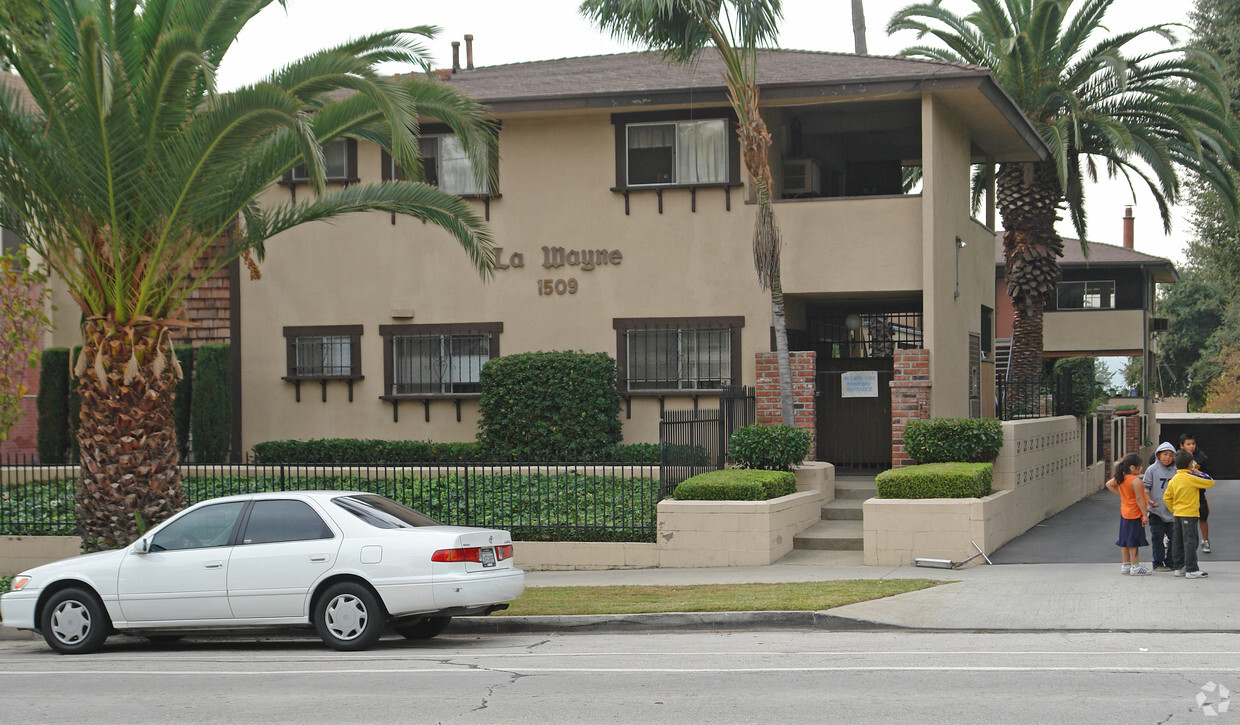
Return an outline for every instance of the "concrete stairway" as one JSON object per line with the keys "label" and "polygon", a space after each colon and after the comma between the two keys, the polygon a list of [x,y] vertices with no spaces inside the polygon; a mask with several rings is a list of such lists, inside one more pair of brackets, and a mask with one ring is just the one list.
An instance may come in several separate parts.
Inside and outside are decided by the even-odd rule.
{"label": "concrete stairway", "polygon": [[836,498],[822,507],[822,520],[794,538],[794,549],[806,549],[840,551],[863,551],[863,521],[862,505],[865,500],[873,497],[877,491],[873,476],[841,476],[836,479]]}

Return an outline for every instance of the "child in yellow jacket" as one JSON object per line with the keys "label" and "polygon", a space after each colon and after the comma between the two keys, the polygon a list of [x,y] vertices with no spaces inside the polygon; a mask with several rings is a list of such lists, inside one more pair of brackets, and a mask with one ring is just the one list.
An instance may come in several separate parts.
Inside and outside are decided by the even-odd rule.
{"label": "child in yellow jacket", "polygon": [[1175,453],[1174,462],[1177,472],[1168,483],[1163,497],[1168,509],[1175,517],[1173,528],[1171,560],[1176,576],[1196,579],[1206,577],[1207,573],[1199,570],[1197,558],[1200,490],[1212,487],[1215,481],[1207,475],[1193,470],[1193,454],[1182,449]]}

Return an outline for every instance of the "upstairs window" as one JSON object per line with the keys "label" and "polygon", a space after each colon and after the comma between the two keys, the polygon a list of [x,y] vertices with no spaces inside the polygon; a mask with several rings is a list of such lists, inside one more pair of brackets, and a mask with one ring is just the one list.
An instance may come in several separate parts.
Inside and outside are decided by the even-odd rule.
{"label": "upstairs window", "polygon": [[1057,310],[1102,309],[1115,309],[1115,281],[1061,281],[1057,288]]}
{"label": "upstairs window", "polygon": [[660,123],[635,123],[626,125],[627,143],[627,185],[632,186],[667,184],[688,185],[728,182],[730,176],[727,123],[725,119],[677,121]]}
{"label": "upstairs window", "polygon": [[[460,196],[493,196],[497,194],[485,184],[480,184],[475,175],[475,165],[458,138],[450,133],[426,133],[418,137],[419,154],[423,170],[423,182],[449,193]],[[407,174],[385,149],[382,153],[382,177],[383,181],[398,180],[408,180]],[[498,159],[491,159],[492,170]]]}
{"label": "upstairs window", "polygon": [[[324,157],[325,175],[327,181],[332,182],[349,183],[358,181],[357,173],[357,150],[356,139],[338,139],[325,144],[322,148]],[[295,183],[304,183],[309,180],[307,165],[301,164],[292,169],[286,180]]]}
{"label": "upstairs window", "polygon": [[725,387],[736,385],[739,374],[740,332],[744,318],[734,318],[637,319],[612,321],[618,336],[618,356],[622,389],[628,392],[654,392],[720,390]]}
{"label": "upstairs window", "polygon": [[498,355],[498,336],[502,329],[502,322],[454,325],[386,325],[379,328],[385,342],[385,398],[477,395],[481,393],[480,374],[482,365]]}

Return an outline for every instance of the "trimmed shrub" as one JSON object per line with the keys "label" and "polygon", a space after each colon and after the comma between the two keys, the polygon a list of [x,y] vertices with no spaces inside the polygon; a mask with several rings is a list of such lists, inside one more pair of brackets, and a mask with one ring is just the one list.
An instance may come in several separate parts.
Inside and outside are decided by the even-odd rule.
{"label": "trimmed shrub", "polygon": [[788,471],[727,469],[697,475],[679,483],[672,496],[678,500],[736,500],[753,501],[766,500],[796,493],[796,475]]}
{"label": "trimmed shrub", "polygon": [[661,457],[656,453],[656,461],[668,466],[701,466],[709,464],[709,454],[704,447],[694,444],[665,444],[662,449]]}
{"label": "trimmed shrub", "polygon": [[215,463],[224,462],[228,454],[231,434],[230,361],[229,345],[222,343],[206,343],[199,347],[196,353],[195,375],[193,379],[191,424],[194,461],[200,463]]}
{"label": "trimmed shrub", "polygon": [[736,429],[731,436],[728,449],[732,462],[742,468],[779,471],[791,471],[792,467],[804,460],[809,451],[811,437],[809,431],[786,425],[771,426],[755,424]]}
{"label": "trimmed shrub", "polygon": [[895,499],[961,498],[980,498],[990,494],[993,476],[993,463],[931,463],[883,471],[876,477],[878,498]]}
{"label": "trimmed shrub", "polygon": [[69,352],[68,348],[50,348],[43,351],[40,362],[39,390],[36,401],[38,416],[36,447],[39,462],[43,464],[62,464],[67,462],[70,448],[68,393],[70,371]]}
{"label": "trimmed shrub", "polygon": [[175,345],[174,352],[184,374],[175,389],[174,416],[178,446],[181,459],[188,460],[189,451],[188,447],[191,424],[193,373],[194,365],[194,348],[190,345]]}
{"label": "trimmed shrub", "polygon": [[82,345],[76,345],[71,348],[69,361],[70,369],[68,388],[68,400],[67,405],[69,437],[69,463],[76,464],[80,462],[80,450],[77,436],[81,420],[81,397],[78,392],[79,380],[76,375],[72,374],[72,369],[76,364],[78,356],[82,354]]}
{"label": "trimmed shrub", "polygon": [[536,461],[549,457],[571,457],[602,450],[619,443],[621,438],[620,397],[616,390],[616,362],[604,353],[564,352],[525,353],[495,358],[483,365],[480,376],[481,390],[478,442],[487,450],[503,452],[515,460]]}
{"label": "trimmed shrub", "polygon": [[911,420],[904,429],[904,442],[907,452],[919,463],[958,462],[992,462],[996,459],[1003,444],[1002,422],[994,419],[940,418],[924,420]]}
{"label": "trimmed shrub", "polygon": [[[306,441],[283,440],[258,443],[253,446],[254,462],[261,464],[285,463],[308,464],[359,464],[376,463],[399,464],[474,462],[490,462],[498,459],[511,460],[513,456],[489,452],[476,442],[435,443],[428,441],[383,440],[375,439],[314,439]],[[658,446],[654,444],[628,444],[609,447],[595,454],[580,456],[582,460],[621,463],[658,463]]]}

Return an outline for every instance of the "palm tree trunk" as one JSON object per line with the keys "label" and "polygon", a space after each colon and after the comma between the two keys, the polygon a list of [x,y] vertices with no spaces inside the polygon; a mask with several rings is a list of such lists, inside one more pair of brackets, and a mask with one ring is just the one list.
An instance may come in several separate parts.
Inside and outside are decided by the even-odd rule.
{"label": "palm tree trunk", "polygon": [[180,375],[179,365],[169,355],[168,328],[155,324],[117,324],[110,319],[94,318],[85,323],[83,348],[75,367],[82,403],[78,438],[81,455],[81,472],[74,506],[79,532],[86,552],[121,547],[133,541],[145,528],[160,522],[183,508],[185,501],[181,485],[173,409],[174,391]]}
{"label": "palm tree trunk", "polygon": [[865,32],[866,32],[864,13],[863,0],[852,0],[852,16],[853,30],[855,45],[855,53],[859,55],[864,55],[868,54]]}
{"label": "palm tree trunk", "polygon": [[1062,196],[1056,163],[1052,160],[1035,163],[1009,163],[1001,165],[996,181],[998,206],[1003,220],[1007,292],[1013,301],[1013,334],[1009,378],[1030,381],[1040,378],[1043,370],[1043,316],[1045,305],[1054,293],[1060,277],[1058,259],[1063,254],[1063,241],[1055,232],[1056,210]]}
{"label": "palm tree trunk", "polygon": [[795,425],[795,419],[792,376],[790,362],[790,354],[787,336],[785,308],[780,272],[777,268],[771,275],[770,281],[773,323],[775,332],[782,423],[789,426]]}

